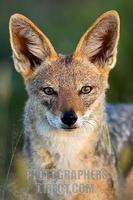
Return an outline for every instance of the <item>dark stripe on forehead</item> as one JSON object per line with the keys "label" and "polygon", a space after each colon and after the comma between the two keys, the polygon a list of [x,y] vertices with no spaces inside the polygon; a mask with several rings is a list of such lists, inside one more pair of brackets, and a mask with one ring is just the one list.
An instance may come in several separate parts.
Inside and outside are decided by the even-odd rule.
{"label": "dark stripe on forehead", "polygon": [[71,64],[72,60],[72,55],[68,55],[67,57],[66,55],[65,62],[66,66],[67,64]]}
{"label": "dark stripe on forehead", "polygon": [[60,61],[61,63],[65,65],[71,64],[72,60],[72,56],[74,55],[70,54],[72,55],[62,56],[61,54]]}

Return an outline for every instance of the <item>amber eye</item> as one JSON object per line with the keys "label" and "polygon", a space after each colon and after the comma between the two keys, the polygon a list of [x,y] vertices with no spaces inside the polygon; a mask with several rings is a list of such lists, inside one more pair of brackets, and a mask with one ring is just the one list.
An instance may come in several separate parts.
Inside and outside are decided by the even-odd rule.
{"label": "amber eye", "polygon": [[48,95],[53,95],[57,93],[52,89],[54,88],[48,87],[44,88],[43,87],[43,92]]}
{"label": "amber eye", "polygon": [[91,92],[92,88],[91,86],[83,86],[80,91],[81,94],[87,94]]}

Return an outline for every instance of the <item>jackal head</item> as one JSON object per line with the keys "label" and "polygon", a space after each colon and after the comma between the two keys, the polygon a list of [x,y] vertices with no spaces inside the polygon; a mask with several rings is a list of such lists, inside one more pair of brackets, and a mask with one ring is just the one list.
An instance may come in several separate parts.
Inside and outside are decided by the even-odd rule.
{"label": "jackal head", "polygon": [[117,48],[119,37],[119,17],[117,11],[109,11],[100,16],[95,22],[85,33],[81,38],[74,53],[68,56],[61,55],[56,52],[48,38],[28,19],[22,15],[18,14],[11,16],[10,23],[10,39],[13,52],[13,57],[16,70],[21,73],[24,78],[27,90],[30,98],[36,100],[36,106],[41,108],[41,115],[46,118],[50,126],[56,128],[71,129],[81,127],[84,125],[91,124],[92,121],[96,121],[96,114],[100,116],[101,108],[103,108],[105,95],[105,91],[108,85],[108,75],[110,70],[114,67],[116,60]]}

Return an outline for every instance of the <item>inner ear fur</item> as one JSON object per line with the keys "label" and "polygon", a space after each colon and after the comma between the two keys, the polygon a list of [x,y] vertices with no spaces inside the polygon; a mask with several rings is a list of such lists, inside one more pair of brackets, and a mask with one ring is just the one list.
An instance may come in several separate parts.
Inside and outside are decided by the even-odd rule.
{"label": "inner ear fur", "polygon": [[18,72],[19,71],[24,76],[28,75],[31,72],[43,62],[48,59],[51,60],[56,60],[57,58],[57,54],[48,38],[38,29],[38,27],[33,24],[29,19],[24,16],[20,14],[15,14],[11,16],[9,24],[10,38],[11,45],[13,52],[13,57],[15,66]]}
{"label": "inner ear fur", "polygon": [[116,60],[117,48],[119,37],[120,22],[118,13],[115,11],[108,11],[99,17],[95,22],[85,33],[81,38],[79,42],[75,51],[74,55],[76,59],[85,59],[97,66],[100,67],[107,67],[112,68],[115,64]]}

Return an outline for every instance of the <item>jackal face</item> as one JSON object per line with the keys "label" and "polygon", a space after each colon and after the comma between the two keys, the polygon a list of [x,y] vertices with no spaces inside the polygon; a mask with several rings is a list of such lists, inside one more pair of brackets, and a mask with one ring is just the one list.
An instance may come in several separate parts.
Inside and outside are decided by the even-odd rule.
{"label": "jackal face", "polygon": [[45,116],[50,126],[58,128],[71,129],[81,127],[96,121],[96,115],[104,103],[105,93],[108,84],[107,82],[109,70],[114,66],[116,61],[117,47],[119,36],[119,17],[116,11],[109,11],[98,18],[94,24],[87,30],[80,40],[74,53],[68,56],[57,54],[47,37],[27,18],[19,14],[13,15],[10,20],[10,39],[13,52],[13,57],[15,66],[18,72],[20,72],[24,78],[29,97],[36,102],[37,107],[41,108],[41,115]]}

